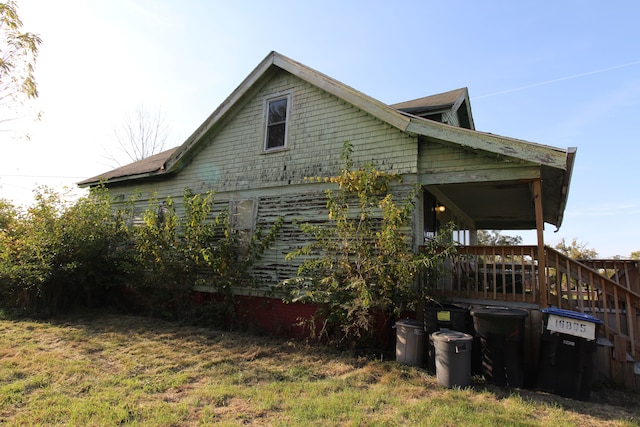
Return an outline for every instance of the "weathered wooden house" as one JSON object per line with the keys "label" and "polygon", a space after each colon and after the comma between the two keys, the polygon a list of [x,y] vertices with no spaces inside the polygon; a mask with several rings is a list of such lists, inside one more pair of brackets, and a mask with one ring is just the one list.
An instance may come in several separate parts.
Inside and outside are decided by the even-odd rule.
{"label": "weathered wooden house", "polygon": [[[545,224],[560,228],[565,208],[576,150],[548,146],[476,131],[466,88],[392,105],[384,104],[304,65],[272,51],[181,146],[80,182],[81,187],[92,187],[104,181],[114,196],[126,198],[138,191],[142,203],[152,195],[171,196],[179,203],[185,186],[196,192],[215,191],[217,202],[228,203],[240,227],[248,229],[271,224],[279,215],[286,220],[281,237],[252,271],[267,286],[296,275],[296,266],[285,260],[285,254],[298,246],[293,219],[326,218],[324,184],[310,182],[304,178],[336,175],[342,165],[340,157],[344,141],[352,142],[354,163],[372,161],[378,169],[402,175],[404,184],[394,187],[399,193],[418,184],[422,187],[413,220],[412,235],[416,251],[444,222],[453,221],[457,224],[458,255],[445,267],[446,273],[435,291],[438,295],[465,305],[505,305],[527,309],[530,314],[527,321],[528,338],[533,344],[541,334],[541,309],[550,305],[592,314],[604,320],[600,337],[616,345],[607,360],[615,376],[633,369],[632,358],[640,356],[639,314],[640,292],[637,281],[637,265],[608,266],[579,263],[544,245],[543,232]],[[251,306],[251,318],[267,331],[287,331],[299,316],[309,315],[314,309],[301,305],[283,304],[280,300],[253,295],[246,303]],[[483,229],[512,230],[537,230],[538,244],[531,246],[494,247],[477,245],[476,231]],[[534,355],[537,347],[531,343],[530,350]]]}

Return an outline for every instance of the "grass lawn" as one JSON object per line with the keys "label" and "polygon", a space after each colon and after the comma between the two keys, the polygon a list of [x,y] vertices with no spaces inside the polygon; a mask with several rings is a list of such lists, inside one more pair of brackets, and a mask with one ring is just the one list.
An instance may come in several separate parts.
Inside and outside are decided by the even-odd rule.
{"label": "grass lawn", "polygon": [[594,390],[591,402],[581,402],[529,390],[511,390],[485,385],[478,378],[473,388],[464,390],[447,390],[438,385],[435,377],[420,369],[403,366],[395,362],[339,354],[329,349],[294,341],[178,325],[155,319],[106,314],[93,314],[46,322],[0,318],[0,425],[50,425],[105,426],[128,425],[155,426],[241,425],[400,426],[418,425],[453,426],[481,425],[564,426],[617,426],[640,425],[640,395],[610,389]]}

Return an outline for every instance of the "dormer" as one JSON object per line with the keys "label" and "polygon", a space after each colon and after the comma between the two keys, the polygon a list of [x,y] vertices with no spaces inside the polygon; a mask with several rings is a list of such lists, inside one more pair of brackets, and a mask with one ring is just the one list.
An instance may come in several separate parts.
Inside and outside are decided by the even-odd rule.
{"label": "dormer", "polygon": [[403,113],[460,127],[475,130],[472,116],[467,87],[458,89],[413,100],[390,105],[393,108]]}

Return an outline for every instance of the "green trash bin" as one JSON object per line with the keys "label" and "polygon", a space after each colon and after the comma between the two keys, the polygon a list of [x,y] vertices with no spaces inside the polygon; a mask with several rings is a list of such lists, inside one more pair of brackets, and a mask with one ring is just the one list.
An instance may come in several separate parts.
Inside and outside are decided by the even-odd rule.
{"label": "green trash bin", "polygon": [[408,365],[420,367],[424,367],[424,357],[426,345],[425,340],[425,334],[423,322],[415,320],[406,319],[397,321],[394,326],[396,330],[396,361]]}
{"label": "green trash bin", "polygon": [[448,388],[459,387],[467,387],[471,385],[471,352],[473,340],[473,336],[462,332],[450,330],[442,330],[431,334],[431,340],[434,342],[435,352],[436,376],[439,384]]}
{"label": "green trash bin", "polygon": [[[433,333],[444,329],[457,331],[469,334],[474,337],[473,322],[469,310],[452,304],[435,304],[424,307],[424,321],[427,337],[430,337]],[[430,373],[435,374],[435,346],[430,338],[427,346],[426,365],[427,369]],[[472,356],[472,374],[475,369],[479,375],[480,372],[480,358],[479,347],[474,344]]]}

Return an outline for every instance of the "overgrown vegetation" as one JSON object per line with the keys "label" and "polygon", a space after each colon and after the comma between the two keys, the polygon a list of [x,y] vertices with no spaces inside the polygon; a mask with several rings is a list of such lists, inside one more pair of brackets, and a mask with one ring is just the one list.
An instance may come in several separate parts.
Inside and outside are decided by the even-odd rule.
{"label": "overgrown vegetation", "polygon": [[[232,286],[246,286],[252,283],[247,269],[273,241],[281,223],[279,219],[266,233],[259,229],[246,242],[232,226],[228,209],[220,209],[214,216],[214,196],[210,193],[199,195],[186,190],[183,197],[184,215],[178,216],[171,198],[160,201],[154,198],[142,215],[142,223],[133,226],[134,201],[124,206],[115,206],[106,188],[98,187],[88,196],[69,204],[63,195],[42,187],[37,193],[35,204],[23,212],[4,200],[0,205],[0,303],[6,307],[17,308],[27,314],[51,315],[79,307],[99,307],[116,305],[145,310],[154,315],[173,316],[183,314],[190,305],[189,295],[195,285],[204,284],[210,286],[221,294],[230,296]],[[223,300],[224,309],[231,310],[232,302]]]}
{"label": "overgrown vegetation", "polygon": [[432,241],[427,251],[413,251],[409,229],[414,203],[415,192],[411,191],[402,202],[396,202],[391,191],[391,184],[401,180],[397,175],[378,171],[371,162],[355,169],[351,159],[352,145],[345,143],[342,155],[344,165],[339,176],[314,180],[337,184],[337,190],[326,190],[328,214],[328,223],[322,224],[300,223],[301,230],[311,237],[310,243],[287,255],[288,259],[301,258],[298,277],[283,284],[288,292],[290,301],[312,302],[319,304],[320,309],[310,324],[323,326],[314,332],[317,337],[356,345],[366,345],[373,339],[380,326],[407,309],[417,309],[428,297],[429,289],[416,281],[423,274],[434,274],[437,265],[455,249],[452,242],[446,240],[450,233],[439,233],[440,238]]}
{"label": "overgrown vegetation", "polygon": [[123,275],[132,265],[124,248],[127,238],[127,232],[121,216],[112,214],[110,201],[106,192],[100,189],[87,198],[81,199],[70,205],[63,195],[46,188],[40,188],[36,194],[35,203],[23,212],[6,202],[2,204],[2,225],[0,229],[0,298],[4,306],[19,308],[25,312],[49,315],[79,304],[91,306],[105,298],[111,288],[122,283]]}

